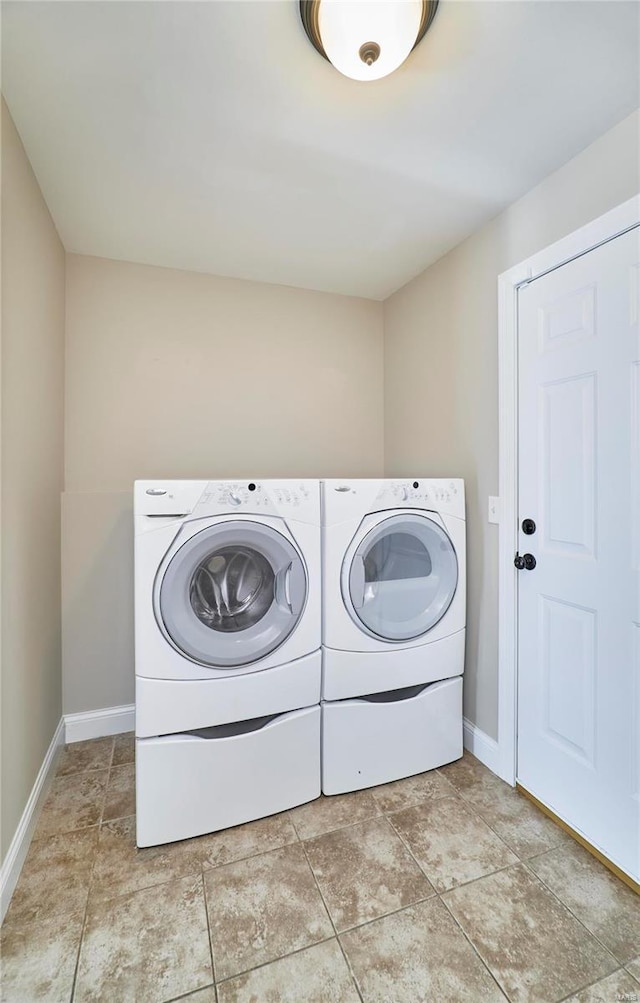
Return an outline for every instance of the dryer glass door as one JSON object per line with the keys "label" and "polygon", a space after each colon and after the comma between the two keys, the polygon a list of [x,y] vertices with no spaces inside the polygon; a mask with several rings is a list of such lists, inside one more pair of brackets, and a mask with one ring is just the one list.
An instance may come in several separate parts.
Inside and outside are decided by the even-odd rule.
{"label": "dryer glass door", "polygon": [[403,513],[383,520],[366,535],[355,552],[349,572],[349,600],[357,619],[371,634],[393,642],[415,639],[433,628],[444,616],[454,597],[458,581],[458,562],[452,542],[443,528],[433,520],[425,516]]}
{"label": "dryer glass door", "polygon": [[272,528],[259,523],[238,520],[211,526],[189,538],[171,559],[164,572],[158,593],[156,614],[176,647],[193,661],[212,666],[243,666],[264,657],[281,645],[296,627],[306,602],[307,580],[302,558],[291,541]]}

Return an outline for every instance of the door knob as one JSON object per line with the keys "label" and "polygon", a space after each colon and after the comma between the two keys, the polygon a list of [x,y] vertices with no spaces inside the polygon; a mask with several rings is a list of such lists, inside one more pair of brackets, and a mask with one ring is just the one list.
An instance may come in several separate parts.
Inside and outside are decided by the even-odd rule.
{"label": "door knob", "polygon": [[521,555],[517,552],[514,561],[514,566],[519,570],[533,570],[537,565],[536,559],[533,555],[529,553]]}

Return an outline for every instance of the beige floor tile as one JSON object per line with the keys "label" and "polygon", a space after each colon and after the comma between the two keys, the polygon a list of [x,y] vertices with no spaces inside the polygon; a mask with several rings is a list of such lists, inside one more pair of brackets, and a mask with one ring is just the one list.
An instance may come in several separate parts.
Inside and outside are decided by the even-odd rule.
{"label": "beige floor tile", "polygon": [[500,787],[504,782],[493,773],[466,750],[462,758],[439,769],[438,772],[448,780],[458,791],[465,793],[480,785]]}
{"label": "beige floor tile", "polygon": [[568,845],[558,848],[528,862],[530,866],[541,879],[602,943],[623,963],[630,961],[640,953],[640,897],[572,839]]}
{"label": "beige floor tile", "polygon": [[297,841],[297,835],[288,813],[286,812],[197,838],[199,856],[205,869],[262,853]]}
{"label": "beige floor tile", "polygon": [[71,995],[84,915],[84,911],[65,915],[64,920],[59,916],[51,916],[44,920],[26,924],[6,922],[2,928],[0,978],[2,1003],[69,1003]]}
{"label": "beige floor tile", "polygon": [[211,986],[175,999],[175,1003],[217,1003],[216,990],[214,986]]}
{"label": "beige floor tile", "polygon": [[135,765],[130,763],[111,768],[109,775],[103,811],[103,822],[133,815],[136,809],[135,800]]}
{"label": "beige floor tile", "polygon": [[223,983],[218,986],[219,1003],[304,1003],[359,1003],[360,998],[338,943],[335,939],[311,947]]}
{"label": "beige floor tile", "polygon": [[36,834],[38,838],[96,825],[101,819],[108,776],[108,770],[87,772],[66,776],[55,777],[46,799],[37,825]]}
{"label": "beige floor tile", "polygon": [[366,1003],[435,1003],[440,1000],[461,1003],[504,1003],[504,996],[441,902],[434,898],[344,934],[340,938]]}
{"label": "beige floor tile", "polygon": [[103,1003],[107,1000],[141,1003],[162,1003],[182,994],[210,985],[213,979],[202,878],[197,876],[105,901],[90,902],[78,966],[74,1003]]}
{"label": "beige floor tile", "polygon": [[328,796],[322,795],[314,801],[290,810],[290,816],[301,839],[307,839],[377,815],[380,811],[369,789],[342,795]]}
{"label": "beige floor tile", "polygon": [[328,938],[334,933],[301,845],[298,843],[205,871],[204,876],[211,931],[216,979],[222,980]]}
{"label": "beige floor tile", "polygon": [[113,737],[109,737],[72,743],[65,746],[61,753],[56,773],[57,776],[69,775],[81,772],[97,770],[104,770],[110,768],[114,741]]}
{"label": "beige floor tile", "polygon": [[393,812],[412,805],[423,800],[455,795],[455,790],[449,782],[437,771],[432,771],[403,779],[371,789],[371,793],[380,810],[384,812]]}
{"label": "beige floor tile", "polygon": [[375,919],[434,894],[434,890],[386,818],[380,817],[335,831],[305,842],[305,850],[323,896],[337,930],[343,930]]}
{"label": "beige floor tile", "polygon": [[640,984],[640,956],[632,961],[627,963],[626,968]]}
{"label": "beige floor tile", "polygon": [[112,760],[111,766],[118,766],[135,762],[135,737],[133,732],[120,734],[115,736]]}
{"label": "beige floor tile", "polygon": [[613,1003],[618,1000],[628,999],[633,1000],[635,993],[635,998],[640,999],[640,995],[637,984],[625,970],[619,970],[569,998],[565,1003]]}
{"label": "beige floor tile", "polygon": [[490,828],[458,798],[444,798],[429,802],[424,802],[389,816],[394,827],[406,842],[416,859],[435,888],[440,892],[472,880],[515,862],[517,858]]}
{"label": "beige floor tile", "polygon": [[519,864],[447,893],[444,900],[510,999],[517,1003],[553,1003],[617,969],[615,960],[524,865]]}
{"label": "beige floor tile", "polygon": [[95,827],[32,841],[7,913],[7,921],[26,923],[36,921],[40,922],[52,916],[67,915],[83,912],[87,900],[91,872],[95,859],[99,829]]}
{"label": "beige floor tile", "polygon": [[90,892],[91,898],[104,898],[131,893],[146,888],[200,873],[201,867],[196,840],[190,840],[158,846],[138,849],[135,842],[135,818],[131,817],[106,823],[101,826],[97,851]]}
{"label": "beige floor tile", "polygon": [[473,808],[495,831],[519,857],[525,859],[571,841],[571,837],[514,788],[502,783],[484,782],[468,789],[461,795]]}

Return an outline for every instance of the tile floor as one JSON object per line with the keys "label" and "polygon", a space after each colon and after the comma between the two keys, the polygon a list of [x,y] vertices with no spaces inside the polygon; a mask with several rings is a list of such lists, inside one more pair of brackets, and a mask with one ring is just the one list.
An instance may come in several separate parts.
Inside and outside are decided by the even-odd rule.
{"label": "tile floor", "polygon": [[319,800],[286,813],[220,833],[162,847],[136,850],[134,836],[134,743],[131,734],[68,746],[63,752],[2,931],[3,1003],[95,1003],[166,1003],[177,999],[198,1003],[428,1003],[443,1001],[614,1003],[618,999],[640,1000],[640,899],[537,810],[469,755],[445,768],[368,791]]}

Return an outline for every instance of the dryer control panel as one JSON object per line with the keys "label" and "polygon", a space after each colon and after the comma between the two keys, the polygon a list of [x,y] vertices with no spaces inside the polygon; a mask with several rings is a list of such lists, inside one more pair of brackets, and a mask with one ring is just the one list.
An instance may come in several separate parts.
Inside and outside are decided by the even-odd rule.
{"label": "dryer control panel", "polygon": [[381,487],[376,500],[390,503],[402,507],[406,504],[424,507],[430,504],[454,504],[461,490],[461,483],[457,480],[423,480],[410,481],[391,481]]}
{"label": "dryer control panel", "polygon": [[425,509],[465,519],[464,481],[460,479],[417,478],[379,480],[326,480],[322,481],[324,514],[324,524],[329,525],[364,514],[378,511],[403,508]]}

